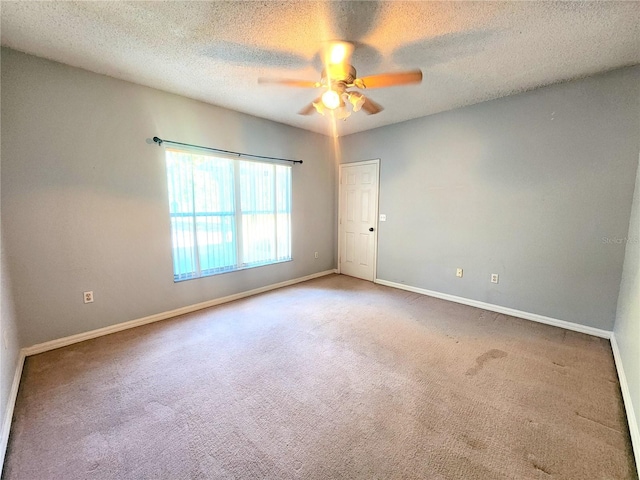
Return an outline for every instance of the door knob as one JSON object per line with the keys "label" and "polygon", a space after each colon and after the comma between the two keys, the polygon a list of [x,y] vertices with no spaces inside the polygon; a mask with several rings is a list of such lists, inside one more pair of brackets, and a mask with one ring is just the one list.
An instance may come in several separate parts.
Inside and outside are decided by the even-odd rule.
{"label": "door knob", "polygon": [[373,232],[374,230],[373,226],[372,228],[371,226],[369,229],[370,232]]}

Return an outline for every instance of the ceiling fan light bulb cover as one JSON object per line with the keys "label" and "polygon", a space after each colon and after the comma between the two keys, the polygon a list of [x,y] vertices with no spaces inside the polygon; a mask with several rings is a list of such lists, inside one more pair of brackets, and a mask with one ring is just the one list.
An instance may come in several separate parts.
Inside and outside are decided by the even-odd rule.
{"label": "ceiling fan light bulb cover", "polygon": [[352,104],[354,112],[358,112],[362,107],[365,102],[365,99],[363,95],[357,92],[351,92],[349,95],[349,102]]}
{"label": "ceiling fan light bulb cover", "polygon": [[333,110],[339,107],[341,103],[340,95],[333,90],[327,90],[322,96],[322,102],[326,108]]}
{"label": "ceiling fan light bulb cover", "polygon": [[346,120],[351,114],[351,113],[343,104],[338,110],[337,108],[334,112],[335,114],[335,118],[339,120]]}
{"label": "ceiling fan light bulb cover", "polygon": [[313,103],[312,104],[314,108],[315,108],[318,113],[324,116],[325,114],[325,107],[322,102],[315,102]]}

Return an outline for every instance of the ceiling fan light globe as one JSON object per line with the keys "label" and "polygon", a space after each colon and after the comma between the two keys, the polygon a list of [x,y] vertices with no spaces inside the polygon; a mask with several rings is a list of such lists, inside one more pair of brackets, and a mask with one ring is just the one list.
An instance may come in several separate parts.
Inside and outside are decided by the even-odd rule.
{"label": "ceiling fan light globe", "polygon": [[336,110],[335,111],[335,118],[339,120],[346,120],[351,114],[351,112],[343,105],[342,107]]}
{"label": "ceiling fan light globe", "polygon": [[325,107],[322,102],[313,102],[312,104],[318,113],[324,116],[325,114]]}
{"label": "ceiling fan light globe", "polygon": [[365,98],[364,95],[363,95],[358,92],[351,92],[349,95],[349,102],[352,104],[354,113],[355,112],[357,112],[361,109],[365,102]]}
{"label": "ceiling fan light globe", "polygon": [[333,110],[339,107],[341,103],[340,95],[333,90],[327,90],[322,96],[322,102],[327,109]]}

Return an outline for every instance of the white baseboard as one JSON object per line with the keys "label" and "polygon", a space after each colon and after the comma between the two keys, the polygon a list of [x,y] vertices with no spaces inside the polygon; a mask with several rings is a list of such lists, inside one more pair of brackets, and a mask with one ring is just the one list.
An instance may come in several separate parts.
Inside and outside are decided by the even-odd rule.
{"label": "white baseboard", "polygon": [[298,278],[223,297],[199,303],[129,321],[50,341],[38,344],[22,349],[24,356],[28,356],[37,354],[76,343],[147,324],[167,319],[243,298],[276,289],[299,283],[330,274],[336,273],[336,269],[332,269]]}
{"label": "white baseboard", "polygon": [[409,291],[466,305],[507,315],[534,321],[540,323],[546,324],[607,339],[611,338],[612,332],[607,330],[600,329],[536,314],[474,300],[461,297],[397,283],[376,278],[375,283],[391,287]]}
{"label": "white baseboard", "polygon": [[23,350],[20,350],[18,360],[11,388],[9,395],[5,412],[4,420],[1,427],[0,438],[0,473],[2,470],[7,447],[14,409],[20,384],[25,357]]}
{"label": "white baseboard", "polygon": [[615,362],[627,418],[637,469],[640,471],[640,431],[632,402],[631,395],[625,373],[617,341],[613,332],[610,340]]}

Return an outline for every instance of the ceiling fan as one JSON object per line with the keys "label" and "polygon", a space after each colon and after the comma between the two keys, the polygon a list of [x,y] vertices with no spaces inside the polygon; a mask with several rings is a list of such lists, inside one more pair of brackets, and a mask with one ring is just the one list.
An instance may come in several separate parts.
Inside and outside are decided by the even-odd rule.
{"label": "ceiling fan", "polygon": [[335,40],[327,43],[324,52],[324,68],[319,82],[280,78],[258,78],[258,84],[278,84],[287,86],[307,88],[321,88],[325,90],[318,98],[297,113],[307,116],[315,111],[323,115],[328,110],[334,112],[337,119],[346,119],[351,113],[346,107],[351,104],[354,113],[361,109],[370,114],[376,114],[383,110],[381,106],[357,91],[349,90],[353,88],[362,89],[378,88],[418,83],[422,82],[422,73],[419,69],[401,72],[380,74],[358,78],[355,69],[350,63],[354,47],[353,43]]}

